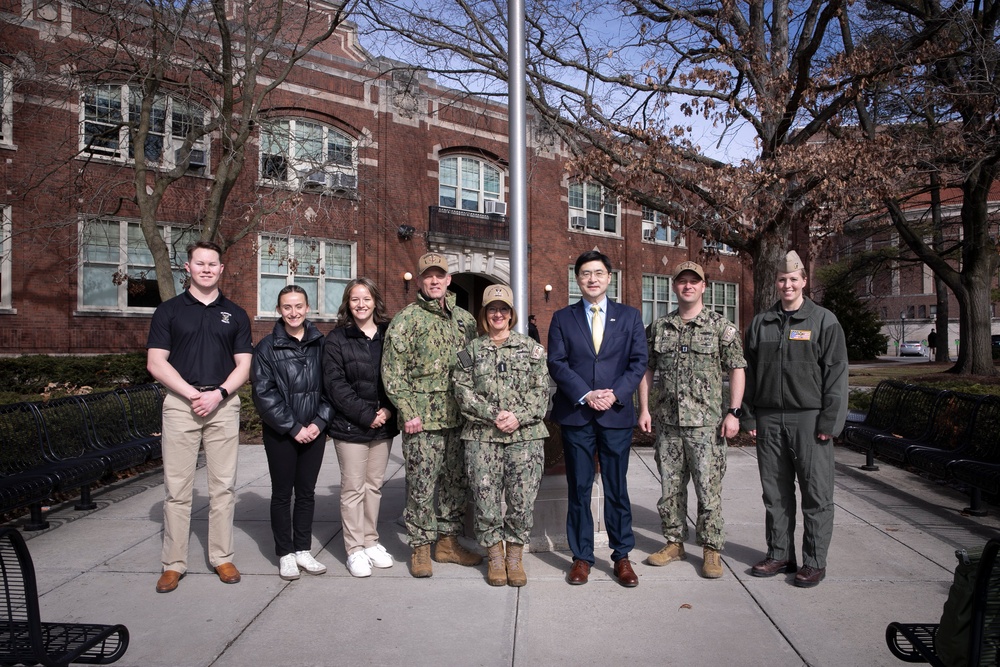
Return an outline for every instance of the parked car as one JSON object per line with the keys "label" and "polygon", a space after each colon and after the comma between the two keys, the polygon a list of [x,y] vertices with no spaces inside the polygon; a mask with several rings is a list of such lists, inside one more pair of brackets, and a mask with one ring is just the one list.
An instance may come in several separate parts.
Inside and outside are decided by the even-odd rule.
{"label": "parked car", "polygon": [[992,346],[994,350],[1000,349],[1000,334],[995,334],[991,336]]}
{"label": "parked car", "polygon": [[925,356],[926,352],[923,344],[919,341],[914,341],[905,341],[900,345],[899,352],[899,356]]}

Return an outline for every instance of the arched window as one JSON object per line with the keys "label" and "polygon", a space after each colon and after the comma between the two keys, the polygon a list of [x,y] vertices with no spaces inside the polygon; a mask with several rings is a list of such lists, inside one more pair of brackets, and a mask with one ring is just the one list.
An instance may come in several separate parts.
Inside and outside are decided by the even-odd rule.
{"label": "arched window", "polygon": [[269,184],[311,190],[343,190],[352,191],[357,189],[356,141],[337,129],[308,120],[289,118],[269,120],[261,124],[259,174],[261,181]]}
{"label": "arched window", "polygon": [[452,208],[475,212],[492,213],[496,212],[495,205],[486,205],[490,201],[502,201],[503,185],[503,173],[494,165],[483,160],[467,156],[441,157],[439,165],[439,203],[441,207]]}

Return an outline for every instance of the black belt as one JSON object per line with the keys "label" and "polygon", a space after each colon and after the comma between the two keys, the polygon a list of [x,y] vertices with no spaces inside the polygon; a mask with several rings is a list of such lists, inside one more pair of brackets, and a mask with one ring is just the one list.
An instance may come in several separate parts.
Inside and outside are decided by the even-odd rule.
{"label": "black belt", "polygon": [[219,389],[219,385],[212,385],[208,386],[195,386],[194,388],[200,392],[204,392],[213,391]]}

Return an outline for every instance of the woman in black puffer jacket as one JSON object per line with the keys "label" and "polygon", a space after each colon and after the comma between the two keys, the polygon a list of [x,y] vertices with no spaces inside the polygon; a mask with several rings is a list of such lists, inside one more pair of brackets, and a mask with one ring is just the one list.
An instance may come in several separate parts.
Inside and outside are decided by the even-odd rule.
{"label": "woman in black puffer jacket", "polygon": [[334,442],[341,470],[341,511],[348,570],[355,577],[370,576],[372,567],[385,568],[393,566],[393,559],[379,543],[377,528],[382,483],[387,465],[392,440],[398,433],[393,406],[387,397],[381,379],[381,364],[383,340],[389,320],[379,289],[369,278],[356,278],[348,283],[338,315],[338,325],[326,338],[323,367],[325,393],[336,412],[327,429]]}
{"label": "woman in black puffer jacket", "polygon": [[[281,318],[275,325],[272,333],[259,342],[255,349],[251,367],[253,401],[264,423],[263,437],[272,486],[270,517],[276,552],[279,557],[279,576],[286,580],[298,579],[300,568],[312,574],[323,574],[327,569],[310,554],[314,508],[314,491],[325,449],[326,429],[331,417],[331,407],[323,393],[322,359],[323,337],[315,325],[306,319],[309,309],[308,298],[304,290],[296,285],[288,285],[279,292],[277,310]],[[294,509],[290,512],[292,492],[295,496]]]}

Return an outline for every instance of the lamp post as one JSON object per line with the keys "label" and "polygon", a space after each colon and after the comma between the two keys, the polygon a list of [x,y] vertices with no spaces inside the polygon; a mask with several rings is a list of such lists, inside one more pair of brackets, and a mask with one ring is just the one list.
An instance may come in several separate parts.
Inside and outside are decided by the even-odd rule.
{"label": "lamp post", "polygon": [[901,311],[900,314],[901,325],[900,336],[900,346],[898,349],[898,356],[901,356],[902,347],[905,342],[905,327],[906,315],[905,311]]}

